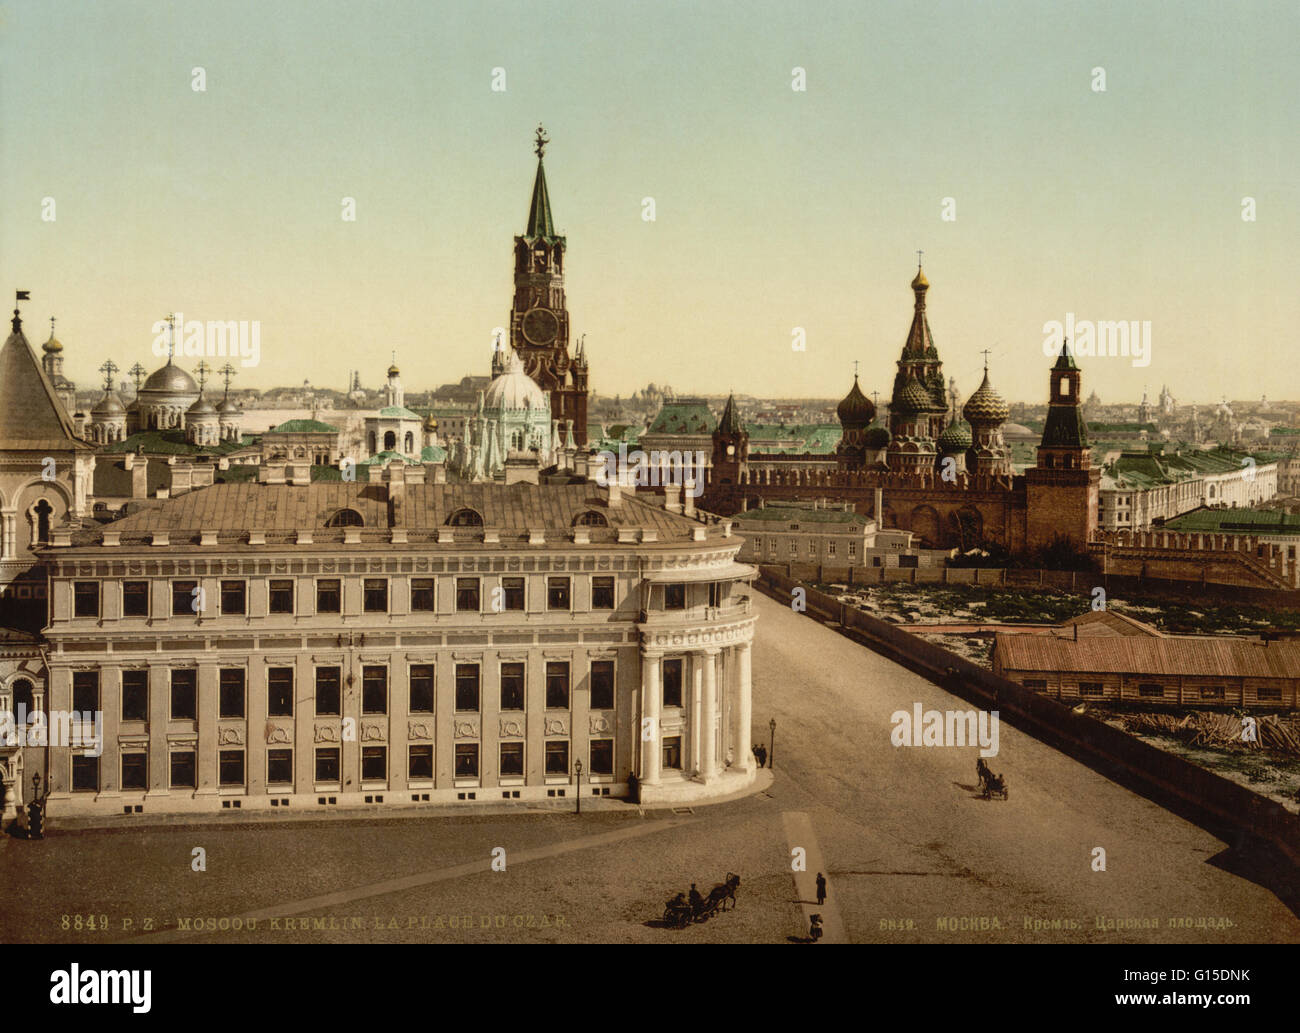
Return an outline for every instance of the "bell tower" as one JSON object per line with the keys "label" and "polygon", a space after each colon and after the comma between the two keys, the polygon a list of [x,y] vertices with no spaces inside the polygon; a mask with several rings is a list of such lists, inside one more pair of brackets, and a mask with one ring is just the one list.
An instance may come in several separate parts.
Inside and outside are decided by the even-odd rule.
{"label": "bell tower", "polygon": [[549,141],[541,125],[537,127],[534,148],[538,161],[525,234],[514,237],[514,294],[509,329],[511,347],[521,356],[526,373],[550,396],[552,419],[573,421],[575,442],[581,449],[587,444],[587,362],[582,346],[572,358],[569,353],[570,323],[564,288],[564,269],[566,258],[566,239],[555,231],[543,161],[544,150]]}

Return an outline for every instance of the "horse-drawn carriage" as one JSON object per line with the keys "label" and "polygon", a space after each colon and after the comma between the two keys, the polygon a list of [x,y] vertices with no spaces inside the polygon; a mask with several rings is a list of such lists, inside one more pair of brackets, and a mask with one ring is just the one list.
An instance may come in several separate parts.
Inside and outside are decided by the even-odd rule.
{"label": "horse-drawn carriage", "polygon": [[993,773],[981,757],[977,762],[978,789],[982,799],[988,800],[998,797],[1004,800],[1008,799],[1008,792],[1005,780],[1002,775]]}
{"label": "horse-drawn carriage", "polygon": [[705,897],[700,895],[693,884],[690,893],[680,893],[666,904],[662,920],[665,925],[675,928],[682,928],[692,923],[705,921],[720,911],[726,910],[728,900],[733,908],[736,903],[735,893],[740,883],[740,876],[729,872],[724,883],[716,884]]}

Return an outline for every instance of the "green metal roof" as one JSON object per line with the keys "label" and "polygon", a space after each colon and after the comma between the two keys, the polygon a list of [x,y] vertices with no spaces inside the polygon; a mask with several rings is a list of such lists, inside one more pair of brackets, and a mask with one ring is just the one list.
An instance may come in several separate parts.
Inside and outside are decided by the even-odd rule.
{"label": "green metal roof", "polygon": [[848,523],[865,524],[870,519],[856,512],[833,509],[818,509],[799,507],[770,505],[757,509],[753,509],[737,514],[732,518],[740,521],[757,520],[787,523]]}
{"label": "green metal roof", "polygon": [[418,414],[409,409],[402,406],[388,406],[379,410],[378,416],[382,418],[397,419],[408,419],[418,421],[422,419]]}
{"label": "green metal roof", "polygon": [[[839,424],[783,425],[759,424],[746,424],[745,429],[749,436],[752,450],[761,454],[829,454],[834,452],[842,437],[843,429]],[[774,439],[784,443],[774,446],[768,443]]]}
{"label": "green metal roof", "polygon": [[1041,442],[1042,446],[1084,448],[1088,447],[1088,430],[1083,414],[1081,406],[1072,405],[1068,406],[1051,406],[1045,422]]}
{"label": "green metal roof", "polygon": [[701,400],[665,402],[646,433],[661,434],[711,434],[717,426],[716,421],[707,404]]}
{"label": "green metal roof", "polygon": [[1235,508],[1215,509],[1201,508],[1166,521],[1163,529],[1187,532],[1235,532],[1255,534],[1285,534],[1300,535],[1300,516],[1276,511]]}
{"label": "green metal roof", "polygon": [[103,448],[106,453],[142,452],[148,455],[222,455],[248,447],[255,442],[256,438],[244,436],[237,441],[223,441],[215,445],[193,445],[186,441],[183,430],[153,430],[139,432]]}
{"label": "green metal roof", "polygon": [[314,419],[292,419],[272,429],[269,433],[338,433],[338,428]]}
{"label": "green metal roof", "polygon": [[525,236],[530,239],[540,238],[550,241],[561,239],[556,235],[552,216],[542,158],[539,158],[530,207],[527,228]]}

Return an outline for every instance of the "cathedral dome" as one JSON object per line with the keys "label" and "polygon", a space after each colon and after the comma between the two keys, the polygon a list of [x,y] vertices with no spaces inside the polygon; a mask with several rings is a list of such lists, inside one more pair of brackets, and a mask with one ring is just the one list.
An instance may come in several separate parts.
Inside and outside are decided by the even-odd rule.
{"label": "cathedral dome", "polygon": [[982,384],[966,403],[962,410],[964,418],[973,425],[978,422],[991,423],[1004,423],[1009,416],[1009,407],[1005,400],[992,388],[986,368]]}
{"label": "cathedral dome", "polygon": [[196,394],[198,390],[197,384],[189,374],[173,363],[169,357],[168,363],[156,371],[145,381],[142,390],[164,393],[181,394]]}
{"label": "cathedral dome", "polygon": [[929,283],[920,267],[918,267],[918,272],[911,283],[912,290],[923,290],[928,289]]}
{"label": "cathedral dome", "polygon": [[957,421],[950,424],[940,435],[937,442],[938,450],[944,454],[962,452],[971,447],[973,440],[971,429],[965,422]]}
{"label": "cathedral dome", "polygon": [[934,401],[932,396],[913,374],[909,378],[893,408],[898,414],[917,414],[929,411],[933,408]]}
{"label": "cathedral dome", "polygon": [[205,396],[201,395],[187,408],[187,414],[196,416],[201,415],[214,415],[216,410]]}
{"label": "cathedral dome", "polygon": [[224,415],[238,415],[243,413],[237,404],[227,396],[223,398],[222,402],[217,406],[217,412]]}
{"label": "cathedral dome", "polygon": [[874,426],[868,429],[864,437],[864,443],[867,448],[872,449],[878,449],[887,447],[889,443],[890,437],[888,430],[881,426]]}
{"label": "cathedral dome", "polygon": [[840,423],[844,426],[867,426],[875,417],[875,406],[860,390],[856,374],[854,383],[848,394],[838,405],[837,412]]}
{"label": "cathedral dome", "polygon": [[114,392],[106,391],[104,396],[91,411],[91,416],[106,416],[126,413],[125,408]]}
{"label": "cathedral dome", "polygon": [[522,361],[517,353],[513,351],[504,371],[490,383],[484,395],[484,408],[491,410],[541,410],[550,407],[546,393],[524,371]]}
{"label": "cathedral dome", "polygon": [[56,339],[52,333],[50,338],[42,346],[43,351],[50,353],[61,353],[63,350],[63,345]]}

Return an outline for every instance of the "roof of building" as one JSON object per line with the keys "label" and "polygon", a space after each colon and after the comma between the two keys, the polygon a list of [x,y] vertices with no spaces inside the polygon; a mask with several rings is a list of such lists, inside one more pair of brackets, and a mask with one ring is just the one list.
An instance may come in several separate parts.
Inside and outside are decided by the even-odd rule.
{"label": "roof of building", "polygon": [[1091,636],[1097,637],[1110,636],[1127,637],[1137,635],[1152,637],[1166,637],[1154,626],[1108,609],[1095,611],[1091,610],[1077,617],[1065,621],[1061,626],[1060,634],[1070,636],[1077,633],[1080,637]]}
{"label": "roof of building", "polygon": [[542,158],[539,154],[525,237],[531,240],[540,238],[549,241],[564,240],[556,234],[552,214]]}
{"label": "roof of building", "polygon": [[710,434],[716,429],[717,423],[706,402],[700,398],[682,398],[664,402],[660,410],[645,433],[650,434],[678,434],[705,435]]}
{"label": "roof of building", "polygon": [[1300,514],[1288,514],[1280,511],[1237,508],[1200,508],[1165,521],[1163,529],[1184,532],[1236,532],[1252,534],[1300,534]]}
{"label": "roof of building", "polygon": [[959,452],[971,447],[973,440],[971,429],[965,422],[953,421],[940,435],[936,444],[941,452]]}
{"label": "roof of building", "polygon": [[752,453],[761,454],[821,454],[828,455],[834,452],[843,435],[843,428],[835,424],[803,424],[785,425],[763,424],[747,424],[745,428],[749,436]]}
{"label": "roof of building", "polygon": [[153,455],[186,455],[207,454],[224,455],[250,446],[255,439],[243,435],[237,440],[228,440],[209,445],[195,445],[187,441],[182,430],[150,430],[139,432],[100,450],[106,453],[138,452]]}
{"label": "roof of building", "polygon": [[21,320],[16,314],[13,320],[13,331],[0,350],[0,449],[15,450],[79,450],[93,447],[77,437],[71,420],[56,395],[55,391],[21,330]]}
{"label": "roof of building", "polygon": [[869,518],[857,512],[831,508],[820,508],[780,505],[766,505],[762,507],[735,514],[733,518],[742,526],[749,521],[756,521],[790,523],[813,523],[866,524],[871,522]]}
{"label": "roof of building", "polygon": [[483,411],[512,411],[529,410],[534,411],[549,410],[549,398],[537,383],[525,372],[522,360],[518,352],[512,348],[504,372],[492,380],[483,395]]}
{"label": "roof of building", "polygon": [[739,434],[742,429],[736,410],[733,392],[728,397],[722,417],[717,426],[718,432],[725,434]]}
{"label": "roof of building", "polygon": [[[326,523],[342,509],[352,509],[362,517],[362,528],[383,529],[385,541],[390,524],[389,484],[340,481],[295,485],[262,484],[218,484],[169,499],[138,500],[131,513],[113,522],[72,532],[73,545],[98,545],[105,531],[120,532],[122,544],[144,543],[153,532],[168,532],[173,546],[197,541],[202,531],[225,533],[228,540],[252,529],[266,533],[269,539],[303,530],[328,531]],[[599,511],[608,524],[588,527],[593,542],[614,540],[620,528],[654,530],[659,542],[692,541],[695,529],[708,526],[710,535],[720,534],[723,527],[669,512],[659,505],[626,492],[614,507],[608,504],[607,492],[590,483],[552,485],[480,483],[405,484],[400,526],[417,538],[423,531],[429,537],[460,509],[477,511],[485,527],[500,529],[505,537],[540,530],[570,530],[581,513]]]}
{"label": "roof of building", "polygon": [[1125,451],[1104,469],[1104,487],[1117,490],[1141,490],[1213,474],[1240,473],[1253,462],[1258,466],[1277,461],[1279,457],[1272,453],[1244,451],[1221,446],[1211,449],[1185,448],[1169,449],[1157,444],[1145,451]]}
{"label": "roof of building", "polygon": [[[96,461],[93,476],[93,489],[95,497],[103,499],[131,498],[133,494],[133,472],[125,469],[123,460],[106,460],[101,458]],[[159,488],[169,488],[171,483],[171,471],[167,464],[162,462],[147,463],[141,458],[139,464],[146,467],[146,495],[153,496]]]}
{"label": "roof of building", "polygon": [[1153,677],[1178,676],[1297,678],[1300,674],[1300,640],[1284,640],[1268,643],[1227,637],[1133,636],[1082,636],[1077,640],[1062,637],[999,633],[995,636],[994,655],[1004,670],[1149,675]]}
{"label": "roof of building", "polygon": [[981,422],[986,423],[1002,423],[1009,417],[1010,409],[1009,405],[991,385],[989,373],[986,367],[981,385],[970,397],[965,404],[962,411],[966,420],[973,424]]}
{"label": "roof of building", "polygon": [[403,406],[387,406],[379,410],[377,414],[378,418],[386,419],[409,420],[419,421],[421,418],[418,414]]}
{"label": "roof of building", "polygon": [[304,419],[291,419],[269,430],[267,434],[292,434],[311,433],[334,434],[339,433],[338,428],[318,420],[302,418]]}
{"label": "roof of building", "polygon": [[1081,404],[1061,405],[1051,404],[1049,408],[1042,435],[1041,444],[1048,447],[1079,448],[1087,448],[1089,443],[1087,426]]}
{"label": "roof of building", "polygon": [[865,427],[875,419],[876,411],[875,405],[861,391],[857,374],[855,373],[853,385],[843,400],[839,402],[836,410],[839,421],[843,426]]}

